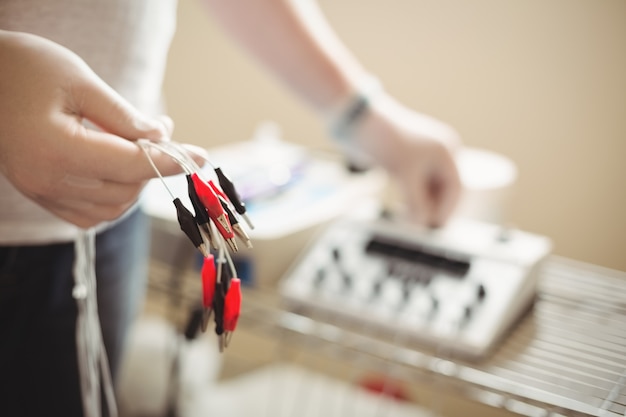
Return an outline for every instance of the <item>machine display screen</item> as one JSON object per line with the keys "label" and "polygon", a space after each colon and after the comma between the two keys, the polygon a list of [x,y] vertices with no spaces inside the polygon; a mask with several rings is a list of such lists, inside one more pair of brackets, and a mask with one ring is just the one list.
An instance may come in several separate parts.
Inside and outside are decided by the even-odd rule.
{"label": "machine display screen", "polygon": [[367,244],[365,249],[367,253],[410,262],[423,265],[437,270],[441,270],[453,276],[462,277],[467,273],[470,267],[470,261],[456,254],[452,255],[448,253],[440,253],[436,249],[424,247],[413,243],[410,244],[402,243],[396,240],[392,240],[387,237],[374,236]]}

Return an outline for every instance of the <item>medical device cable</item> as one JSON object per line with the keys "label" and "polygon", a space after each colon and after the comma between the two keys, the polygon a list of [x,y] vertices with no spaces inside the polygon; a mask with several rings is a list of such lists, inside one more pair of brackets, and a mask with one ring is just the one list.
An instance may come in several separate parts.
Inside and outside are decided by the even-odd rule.
{"label": "medical device cable", "polygon": [[[117,417],[118,413],[112,379],[102,333],[98,311],[95,266],[96,257],[95,230],[91,228],[79,232],[74,244],[75,256],[73,267],[74,285],[72,289],[72,297],[76,300],[77,308],[76,330],[75,332],[80,389],[84,416],[89,417],[101,417],[103,409],[102,396],[104,392],[106,409],[110,417]],[[170,157],[189,175],[200,172],[200,168],[184,150],[183,145],[171,145],[169,149],[165,146],[140,138],[136,143],[145,155],[148,161],[172,199],[177,210],[178,220],[183,230],[206,258],[209,254],[204,245],[204,241],[195,217],[172,192],[149,153],[149,147],[159,150]],[[218,268],[220,272],[217,279],[221,281],[221,272],[226,262],[233,278],[237,273],[231,257],[226,248],[226,238],[215,232],[219,239]],[[237,291],[235,299],[235,312],[229,304],[229,312],[234,315],[228,323],[230,327],[226,335],[228,342],[236,324],[239,312],[240,295]],[[222,193],[212,183],[213,191],[206,184],[210,193]],[[220,334],[220,351],[224,346],[223,328]],[[215,197],[219,208],[228,203]],[[236,249],[234,242],[228,241],[230,247]],[[214,232],[215,224],[210,224]],[[224,308],[224,300],[222,299],[222,308]],[[216,208],[211,206],[207,210]],[[229,213],[232,219],[233,214]],[[223,326],[223,322],[218,325]]]}
{"label": "medical device cable", "polygon": [[191,174],[196,170],[194,168],[189,166],[189,162],[187,161],[185,156],[180,154],[180,152],[167,149],[167,147],[162,145],[170,142],[156,142],[150,141],[146,139],[140,139],[136,142],[143,147],[148,146],[158,150],[163,153],[167,155],[179,165],[186,173]]}
{"label": "medical device cable", "polygon": [[176,198],[168,186],[165,180],[149,154],[147,147],[146,149],[146,144],[151,142],[147,141],[140,140],[137,141],[137,143],[140,148],[144,153],[148,161],[162,183],[164,187],[173,200]]}
{"label": "medical device cable", "polygon": [[77,356],[83,409],[86,417],[100,417],[102,412],[101,389],[104,391],[107,409],[110,417],[117,417],[117,409],[111,376],[107,357],[102,335],[98,313],[95,268],[95,231],[91,229],[81,230],[75,242],[75,258],[73,271],[74,283],[72,294],[77,303],[76,341],[77,349]]}
{"label": "medical device cable", "polygon": [[172,146],[176,147],[180,150],[183,150],[194,154],[204,159],[213,169],[218,179],[218,182],[237,213],[243,217],[247,225],[252,229],[255,227],[248,215],[246,207],[230,178],[224,173],[222,169],[213,163],[207,155],[205,150],[201,150],[194,147],[186,147],[180,143],[172,142],[168,142],[168,146]]}

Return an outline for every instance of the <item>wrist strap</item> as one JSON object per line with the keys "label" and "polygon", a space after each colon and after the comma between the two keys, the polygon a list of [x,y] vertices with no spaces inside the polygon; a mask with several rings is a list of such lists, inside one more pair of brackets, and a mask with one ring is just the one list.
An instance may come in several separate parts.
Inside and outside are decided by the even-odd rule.
{"label": "wrist strap", "polygon": [[383,91],[382,87],[378,79],[373,77],[369,77],[360,83],[355,92],[346,100],[334,109],[328,118],[328,129],[331,136],[338,141],[345,143],[350,137],[351,132],[367,113],[372,103]]}

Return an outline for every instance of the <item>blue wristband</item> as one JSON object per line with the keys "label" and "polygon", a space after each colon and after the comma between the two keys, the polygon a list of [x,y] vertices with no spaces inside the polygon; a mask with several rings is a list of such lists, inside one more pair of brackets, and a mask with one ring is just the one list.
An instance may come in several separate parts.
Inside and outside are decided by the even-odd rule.
{"label": "blue wristband", "polygon": [[335,117],[331,117],[329,125],[329,130],[332,137],[341,142],[346,142],[350,136],[351,132],[358,123],[364,118],[371,106],[372,102],[379,94],[382,90],[381,86],[377,79],[373,78],[368,78],[366,83],[362,83],[362,87],[358,89],[357,93],[350,97],[346,104],[336,113]]}

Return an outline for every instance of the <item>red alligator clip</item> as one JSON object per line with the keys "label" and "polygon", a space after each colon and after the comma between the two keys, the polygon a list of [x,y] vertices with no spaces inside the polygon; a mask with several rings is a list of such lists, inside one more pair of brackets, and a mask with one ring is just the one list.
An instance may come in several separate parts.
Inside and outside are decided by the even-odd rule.
{"label": "red alligator clip", "polygon": [[229,288],[225,298],[223,326],[225,331],[229,332],[233,332],[236,327],[240,313],[241,303],[241,297],[240,278],[232,277]]}
{"label": "red alligator clip", "polygon": [[206,310],[212,308],[212,305],[215,288],[216,278],[216,268],[213,254],[209,254],[209,256],[205,257],[201,272],[203,293],[203,305]]}
{"label": "red alligator clip", "polygon": [[218,187],[215,184],[212,180],[209,180],[208,183],[209,185],[216,194],[226,201],[230,201],[227,195]]}
{"label": "red alligator clip", "polygon": [[195,172],[191,177],[198,196],[202,203],[205,207],[210,217],[224,238],[228,240],[234,238],[234,232],[218,196],[208,184],[198,177],[198,176]]}

